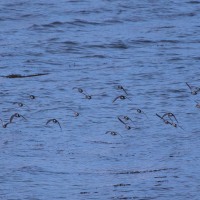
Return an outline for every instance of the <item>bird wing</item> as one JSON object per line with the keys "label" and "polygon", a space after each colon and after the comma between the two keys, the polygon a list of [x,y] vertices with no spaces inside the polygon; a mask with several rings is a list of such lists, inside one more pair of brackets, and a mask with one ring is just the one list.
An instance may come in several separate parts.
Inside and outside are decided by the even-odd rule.
{"label": "bird wing", "polygon": [[190,88],[188,89],[192,90],[191,86],[186,82],[186,85]]}
{"label": "bird wing", "polygon": [[156,117],[157,116],[161,119],[163,120],[163,117],[162,117],[156,113]]}
{"label": "bird wing", "polygon": [[15,114],[14,114],[10,117],[10,121],[9,119],[10,122],[11,124],[15,116]]}
{"label": "bird wing", "polygon": [[46,125],[52,121],[53,121],[53,119],[49,119],[46,123]]}
{"label": "bird wing", "polygon": [[[172,113],[166,113],[161,117],[164,118],[166,116],[168,116],[170,120],[172,120],[171,117],[173,117],[178,124],[178,121],[174,114]],[[170,115],[171,115],[171,116],[170,117]]]}
{"label": "bird wing", "polygon": [[62,128],[59,122],[57,121],[58,124],[61,130],[62,130]]}
{"label": "bird wing", "polygon": [[111,132],[112,131],[106,131],[105,135],[106,134],[107,134]]}
{"label": "bird wing", "polygon": [[127,124],[120,118],[120,117],[119,115],[118,119],[119,121],[125,125]]}
{"label": "bird wing", "polygon": [[[172,118],[173,116],[176,121],[178,124],[178,121],[174,114],[173,113],[169,113],[172,115]],[[169,117],[170,119],[170,116]]]}
{"label": "bird wing", "polygon": [[127,91],[123,88],[125,87],[122,87],[122,90],[126,93],[124,94],[128,95]]}
{"label": "bird wing", "polygon": [[118,97],[116,97],[113,101],[113,103],[120,97],[119,95]]}
{"label": "bird wing", "polygon": [[130,101],[132,100],[130,98],[126,96],[125,98],[126,98]]}
{"label": "bird wing", "polygon": [[20,118],[21,116],[24,120],[28,121],[27,120],[24,116],[20,115]]}

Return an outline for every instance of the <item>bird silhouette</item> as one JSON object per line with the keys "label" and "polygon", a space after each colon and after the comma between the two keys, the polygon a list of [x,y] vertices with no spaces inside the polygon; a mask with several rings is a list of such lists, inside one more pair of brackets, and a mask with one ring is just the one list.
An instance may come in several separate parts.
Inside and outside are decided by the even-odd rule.
{"label": "bird silhouette", "polygon": [[27,119],[23,116],[18,113],[14,113],[10,118],[10,123],[12,123],[14,118],[18,118],[22,117],[23,119],[27,121]]}
{"label": "bird silhouette", "polygon": [[124,99],[129,99],[131,102],[130,98],[126,97],[128,96],[121,95],[119,96],[118,96],[113,100],[113,104],[117,99],[126,100]]}
{"label": "bird silhouette", "polygon": [[62,130],[62,128],[58,120],[53,118],[54,119],[51,119],[47,120],[46,125],[47,125],[51,122],[55,123],[53,124],[58,124],[61,130]]}

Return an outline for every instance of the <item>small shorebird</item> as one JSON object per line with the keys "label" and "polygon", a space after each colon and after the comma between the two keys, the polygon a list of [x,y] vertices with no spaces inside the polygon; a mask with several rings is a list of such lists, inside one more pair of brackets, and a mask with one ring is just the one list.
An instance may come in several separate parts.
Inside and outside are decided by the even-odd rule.
{"label": "small shorebird", "polygon": [[29,110],[29,107],[21,102],[13,102],[13,104],[18,105],[20,107],[24,107],[24,106],[28,108]]}
{"label": "small shorebird", "polygon": [[27,121],[27,119],[23,116],[18,113],[13,114],[10,118],[10,122],[11,124],[14,118],[18,118],[22,117],[23,119]]}
{"label": "small shorebird", "polygon": [[128,95],[127,91],[126,91],[122,85],[118,85],[117,88],[119,90],[123,90],[126,95]]}
{"label": "small shorebird", "polygon": [[[121,115],[117,117],[119,121],[126,125],[128,122],[124,122],[127,121],[132,121],[130,122],[134,123],[130,117],[122,115]],[[123,121],[124,120],[126,121]]]}
{"label": "small shorebird", "polygon": [[62,130],[62,128],[58,120],[53,118],[54,119],[49,119],[46,123],[47,126],[49,124],[47,123],[53,122],[54,124],[58,124],[61,130]]}
{"label": "small shorebird", "polygon": [[186,81],[186,84],[189,88],[191,92],[192,95],[197,95],[197,94],[200,90],[200,88],[195,86],[193,86],[189,85]]}
{"label": "small shorebird", "polygon": [[200,108],[200,103],[197,101],[195,101],[196,103],[195,107]]}
{"label": "small shorebird", "polygon": [[[175,117],[176,116],[172,113],[166,113],[162,116],[160,116],[160,115],[156,113],[156,116],[163,120],[164,123],[167,124],[171,125],[176,128],[179,127],[183,130],[185,130],[181,127],[183,126],[178,125],[178,121],[177,120]],[[177,122],[177,123],[174,123],[172,119],[169,117],[172,117],[173,115],[174,118]],[[166,116],[168,116],[171,121],[169,121],[164,118]]]}
{"label": "small shorebird", "polygon": [[76,90],[74,89],[78,90],[79,93],[83,93],[84,92],[82,88],[74,87],[71,89]]}
{"label": "small shorebird", "polygon": [[113,136],[120,135],[122,138],[121,134],[117,133],[119,132],[113,131],[106,131],[105,135],[106,134],[108,134],[108,133],[112,135]]}
{"label": "small shorebird", "polygon": [[113,104],[117,99],[123,100],[128,99],[131,101],[127,96],[121,95],[119,96],[118,96],[113,100]]}
{"label": "small shorebird", "polygon": [[81,114],[80,113],[73,110],[74,109],[69,108],[69,111],[70,109],[73,113],[73,115],[66,115],[69,116],[77,117]]}
{"label": "small shorebird", "polygon": [[134,122],[127,116],[126,116],[121,115],[117,117],[119,121],[123,124],[124,124],[126,129],[129,130],[132,128],[133,128],[129,123],[130,120],[133,124]]}
{"label": "small shorebird", "polygon": [[135,128],[131,126],[127,124],[126,123],[125,127],[128,131],[129,130],[133,128]]}
{"label": "small shorebird", "polygon": [[74,86],[73,91],[74,89],[78,90],[78,92],[84,95],[86,99],[90,99],[88,100],[92,99],[92,95],[90,95],[85,91],[81,88],[75,87]]}
{"label": "small shorebird", "polygon": [[140,109],[136,108],[132,108],[129,110],[135,110],[137,113],[142,114],[146,116],[146,118],[148,118],[147,114],[143,111]]}
{"label": "small shorebird", "polygon": [[163,114],[162,118],[164,119],[165,116],[166,118],[166,116],[172,121],[173,121],[172,118],[173,117],[178,124],[178,121],[174,114],[169,112],[170,113],[167,113]]}
{"label": "small shorebird", "polygon": [[33,95],[29,95],[30,100],[31,99],[35,99],[36,97]]}
{"label": "small shorebird", "polygon": [[0,119],[1,123],[2,121],[2,126],[3,128],[7,128],[7,125],[11,123],[11,122],[4,123],[2,119]]}

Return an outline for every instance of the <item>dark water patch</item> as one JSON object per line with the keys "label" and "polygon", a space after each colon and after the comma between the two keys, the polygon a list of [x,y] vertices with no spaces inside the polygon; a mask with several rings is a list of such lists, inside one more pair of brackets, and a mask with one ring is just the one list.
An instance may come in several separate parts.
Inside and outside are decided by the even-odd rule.
{"label": "dark water patch", "polygon": [[157,27],[157,30],[162,29],[172,29],[176,27],[174,26],[159,26],[161,27]]}
{"label": "dark water patch", "polygon": [[44,27],[51,27],[49,28],[59,26],[65,24],[65,22],[55,21],[47,24],[41,25]]}
{"label": "dark water patch", "polygon": [[157,184],[153,185],[156,187],[151,188],[151,190],[155,190],[158,191],[156,190],[163,191],[169,191],[174,189],[174,187],[159,187],[163,185],[162,184]]}
{"label": "dark water patch", "polygon": [[114,42],[108,45],[109,48],[124,49],[128,49],[128,45],[126,44],[122,41],[116,41],[118,42]]}
{"label": "dark water patch", "polygon": [[108,19],[110,20],[105,20],[103,23],[103,24],[108,25],[116,24],[114,25],[119,24],[125,23],[124,22],[118,19]]}
{"label": "dark water patch", "polygon": [[20,7],[24,5],[27,5],[28,2],[24,2],[22,1],[20,2],[8,3],[4,5],[5,7],[12,8],[13,6],[13,9],[17,9],[15,8]]}
{"label": "dark water patch", "polygon": [[159,183],[164,183],[169,181],[167,180],[159,180],[155,182]]}
{"label": "dark water patch", "polygon": [[79,19],[76,19],[76,20],[69,22],[66,23],[76,26],[84,27],[88,25],[97,26],[97,25],[101,25],[103,24],[98,22],[92,21],[83,20]]}
{"label": "dark water patch", "polygon": [[90,194],[90,192],[80,192],[81,195]]}
{"label": "dark water patch", "polygon": [[106,55],[86,55],[88,56],[83,56],[80,58],[97,58],[104,59],[109,57]]}
{"label": "dark water patch", "polygon": [[183,41],[175,40],[161,40],[156,42],[161,43],[169,43],[174,44],[183,43]]}
{"label": "dark water patch", "polygon": [[185,3],[192,4],[200,4],[200,1],[189,1]]}
{"label": "dark water patch", "polygon": [[153,177],[157,179],[157,178],[161,179],[159,178],[167,178],[167,176],[155,176],[157,177]]}
{"label": "dark water patch", "polygon": [[185,93],[185,90],[183,89],[178,89],[180,88],[176,89],[168,89],[165,91],[171,94],[174,93],[176,94]]}
{"label": "dark water patch", "polygon": [[200,58],[198,55],[197,57],[193,57],[194,60],[198,60],[199,62]]}
{"label": "dark water patch", "polygon": [[116,142],[112,142],[100,141],[88,141],[88,143],[102,144],[110,145],[113,144],[118,144],[118,145],[123,143]]}
{"label": "dark water patch", "polygon": [[63,64],[54,61],[52,60],[27,60],[26,62],[31,63],[35,63],[42,64],[40,63],[51,65],[61,66]]}
{"label": "dark water patch", "polygon": [[177,168],[162,168],[160,169],[149,170],[139,171],[123,171],[125,172],[121,171],[123,172],[117,172],[113,174],[136,174],[151,173],[156,173],[157,172],[164,171],[177,170]]}
{"label": "dark water patch", "polygon": [[12,74],[4,76],[0,76],[0,77],[9,78],[26,78],[40,76],[48,75],[50,73],[40,73],[36,74],[26,75],[16,74]]}
{"label": "dark water patch", "polygon": [[93,49],[107,49],[111,48],[112,50],[112,48],[116,49],[114,48],[119,49],[128,49],[128,45],[124,43],[125,42],[118,40],[120,41],[116,41],[112,43],[108,44],[95,44],[87,45],[83,46],[86,48]]}
{"label": "dark water patch", "polygon": [[95,49],[104,49],[108,48],[108,45],[104,44],[92,44],[90,45],[86,45],[83,47],[92,49],[94,48]]}
{"label": "dark water patch", "polygon": [[152,200],[157,199],[157,197],[147,196],[143,197],[135,196],[128,196],[120,195],[122,196],[115,197],[111,197],[111,199],[116,200]]}
{"label": "dark water patch", "polygon": [[28,30],[43,30],[44,29],[42,25],[34,24],[32,25],[29,27],[28,26]]}
{"label": "dark water patch", "polygon": [[61,44],[73,46],[78,46],[80,44],[78,42],[74,41],[65,41],[61,42]]}
{"label": "dark water patch", "polygon": [[122,187],[131,186],[131,184],[127,184],[122,183],[113,185],[115,187]]}
{"label": "dark water patch", "polygon": [[158,43],[156,41],[144,39],[140,39],[136,40],[130,40],[130,43],[133,44],[138,44],[142,45],[153,44]]}
{"label": "dark water patch", "polygon": [[168,15],[166,16],[170,19],[175,19],[176,17],[176,19],[180,18],[189,17],[195,17],[197,14],[193,12],[189,13],[184,12],[186,13],[182,12],[184,13],[179,13]]}
{"label": "dark water patch", "polygon": [[[35,16],[31,14],[24,14],[20,16],[22,17],[20,18],[29,18],[30,16],[30,18]],[[34,15],[37,16],[39,15]]]}
{"label": "dark water patch", "polygon": [[56,21],[46,24],[33,24],[32,26],[28,27],[28,30],[45,30],[49,28],[54,28],[62,26],[68,23],[65,22]]}
{"label": "dark water patch", "polygon": [[43,17],[44,19],[45,15],[37,13],[33,13],[29,14],[30,13],[26,14],[23,14],[19,16],[19,19],[22,20],[27,20],[25,21],[29,20],[33,20],[32,19],[37,17],[37,18],[41,17],[42,18]]}
{"label": "dark water patch", "polygon": [[23,172],[33,174],[39,174],[41,173],[47,175],[54,175],[52,174],[57,175],[66,175],[70,174],[68,172],[52,171],[46,170],[43,168],[36,166],[26,166],[22,167],[16,170],[16,171],[21,172]]}
{"label": "dark water patch", "polygon": [[[166,60],[169,62],[182,61],[184,59],[180,57],[174,57]],[[184,67],[183,66],[183,68],[184,68]]]}
{"label": "dark water patch", "polygon": [[30,173],[33,172],[44,172],[44,169],[40,167],[36,166],[26,166],[22,167],[16,170],[17,171]]}

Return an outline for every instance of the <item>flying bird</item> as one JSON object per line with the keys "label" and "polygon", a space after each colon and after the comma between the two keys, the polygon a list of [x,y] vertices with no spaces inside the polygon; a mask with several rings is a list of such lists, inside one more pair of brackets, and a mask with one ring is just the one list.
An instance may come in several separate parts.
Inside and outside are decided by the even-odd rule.
{"label": "flying bird", "polygon": [[195,86],[193,86],[189,85],[186,81],[186,84],[189,88],[191,92],[192,95],[197,95],[197,94],[200,90],[200,88]]}
{"label": "flying bird", "polygon": [[167,113],[163,114],[162,118],[167,117],[165,116],[169,117],[170,120],[173,121],[172,118],[173,117],[178,124],[178,121],[175,115],[174,114],[169,112],[170,113]]}
{"label": "flying bird", "polygon": [[83,93],[84,92],[82,88],[74,87],[71,89],[76,90],[74,89],[78,90],[79,93]]}
{"label": "flying bird", "polygon": [[50,122],[53,122],[54,124],[58,124],[61,130],[62,130],[62,128],[58,120],[53,118],[54,119],[49,119],[46,123],[47,126]]}
{"label": "flying bird", "polygon": [[106,131],[105,135],[106,134],[111,134],[113,136],[120,135],[122,138],[121,134],[117,133],[119,132],[113,131]]}
{"label": "flying bird", "polygon": [[10,122],[11,124],[14,118],[18,118],[22,117],[23,119],[27,121],[27,119],[23,116],[18,113],[13,114],[10,118]]}
{"label": "flying bird", "polygon": [[118,85],[117,88],[119,90],[123,90],[126,95],[128,95],[127,91],[125,89],[122,85]]}
{"label": "flying bird", "polygon": [[137,113],[142,114],[146,116],[146,118],[148,118],[147,114],[145,112],[138,108],[132,108],[129,110],[135,110]]}
{"label": "flying bird", "polygon": [[37,98],[33,95],[29,95],[30,99],[34,99]]}
{"label": "flying bird", "polygon": [[197,101],[195,101],[196,103],[195,107],[200,108],[200,103]]}
{"label": "flying bird", "polygon": [[117,99],[123,100],[128,99],[131,101],[130,98],[126,97],[128,96],[121,95],[119,96],[118,96],[113,100],[113,104]]}
{"label": "flying bird", "polygon": [[23,107],[26,106],[29,110],[29,107],[21,102],[13,102],[13,104],[18,105],[19,107]]}
{"label": "flying bird", "polygon": [[2,121],[2,126],[3,128],[7,128],[7,125],[11,123],[11,122],[4,123],[2,119],[0,119],[1,123]]}

